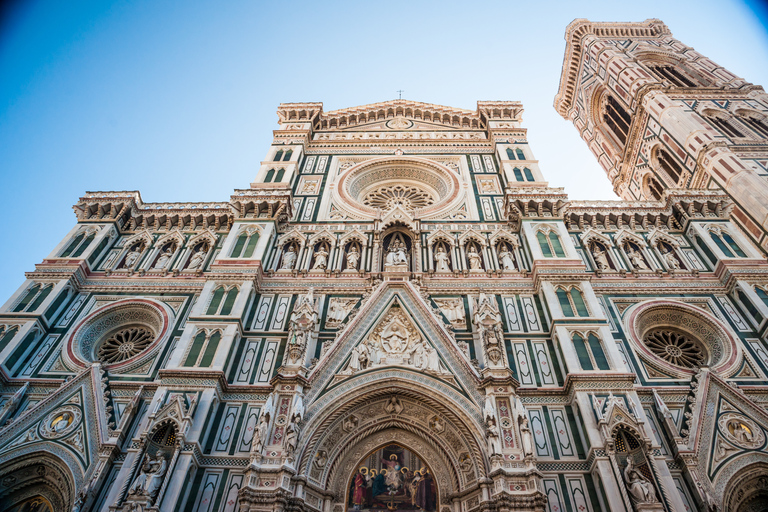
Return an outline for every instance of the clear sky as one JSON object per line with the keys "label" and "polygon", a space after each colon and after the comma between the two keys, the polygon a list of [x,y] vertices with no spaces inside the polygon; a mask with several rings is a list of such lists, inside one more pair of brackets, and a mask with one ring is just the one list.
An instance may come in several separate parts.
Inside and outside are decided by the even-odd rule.
{"label": "clear sky", "polygon": [[764,5],[726,0],[606,2],[491,1],[281,2],[237,1],[40,1],[19,2],[0,8],[0,206],[2,238],[0,256],[0,305],[24,280],[23,272],[32,270],[76,223],[71,207],[86,190],[140,190],[144,201],[226,201],[234,189],[248,187],[268,149],[280,102],[323,101],[325,111],[394,99],[402,88],[407,99],[475,110],[477,100],[520,100],[525,105],[524,121],[534,153],[551,186],[564,187],[573,199],[615,199],[610,184],[572,125],[559,117],[552,106],[563,61],[565,26],[577,17],[598,21],[637,21],[660,17],[677,38],[749,81],[768,86],[768,35]]}

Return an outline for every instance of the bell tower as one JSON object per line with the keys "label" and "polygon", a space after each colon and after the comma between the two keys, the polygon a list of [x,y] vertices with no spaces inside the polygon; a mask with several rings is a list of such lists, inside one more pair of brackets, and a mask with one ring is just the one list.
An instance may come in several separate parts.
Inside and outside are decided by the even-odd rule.
{"label": "bell tower", "polygon": [[733,218],[753,240],[768,250],[768,96],[762,87],[745,81],[674,38],[666,25],[656,18],[634,23],[597,23],[577,18],[565,30],[566,47],[559,89],[553,104],[562,117],[572,121],[610,179],[617,194],[625,200],[665,200],[666,189],[721,188],[734,200]]}

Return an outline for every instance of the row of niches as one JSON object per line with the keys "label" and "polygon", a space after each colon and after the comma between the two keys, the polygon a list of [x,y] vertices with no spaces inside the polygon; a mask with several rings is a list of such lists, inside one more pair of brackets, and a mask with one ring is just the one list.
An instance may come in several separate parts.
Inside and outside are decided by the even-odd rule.
{"label": "row of niches", "polygon": [[[438,275],[501,273],[526,273],[528,266],[517,235],[500,231],[489,238],[479,233],[467,232],[459,236],[442,231],[438,231],[428,236],[426,246],[422,247],[417,236],[408,230],[390,229],[382,233],[381,244],[371,245],[368,237],[361,235],[339,240],[330,236],[322,236],[307,240],[297,231],[287,233],[280,238],[274,263],[268,267],[278,272],[296,272],[325,273],[335,271],[355,273],[365,270],[373,260],[377,261],[374,266],[382,271],[409,272],[418,271]],[[558,238],[555,243],[561,252],[562,246]]]}
{"label": "row of niches", "polygon": [[63,359],[67,367],[74,370],[85,368],[94,362],[99,362],[111,372],[126,373],[140,367],[153,359],[168,339],[174,322],[175,315],[172,309],[164,303],[152,299],[136,297],[116,301],[99,308],[89,314],[74,327],[66,340],[66,350],[62,350]]}

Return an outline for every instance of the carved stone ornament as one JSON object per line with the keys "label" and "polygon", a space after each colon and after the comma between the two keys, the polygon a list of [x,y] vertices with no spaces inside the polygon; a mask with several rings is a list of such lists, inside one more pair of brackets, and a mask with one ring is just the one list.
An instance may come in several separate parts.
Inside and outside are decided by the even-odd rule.
{"label": "carved stone ornament", "polygon": [[330,329],[334,329],[339,328],[340,324],[347,318],[347,316],[354,307],[358,300],[357,298],[343,298],[335,297],[330,299],[326,319],[325,326]]}
{"label": "carved stone ornament", "polygon": [[48,414],[40,425],[40,435],[45,438],[50,439],[55,439],[63,437],[67,435],[77,428],[80,424],[82,419],[82,414],[79,408],[72,406],[63,406]]}
{"label": "carved stone ornament", "polygon": [[434,299],[434,301],[454,328],[459,329],[466,329],[466,318],[463,300],[459,297],[454,298]]}
{"label": "carved stone ornament", "polygon": [[721,415],[718,421],[718,428],[721,434],[731,443],[739,447],[746,449],[753,449],[761,447],[765,441],[765,435],[762,429],[751,419],[741,414],[732,412]]}

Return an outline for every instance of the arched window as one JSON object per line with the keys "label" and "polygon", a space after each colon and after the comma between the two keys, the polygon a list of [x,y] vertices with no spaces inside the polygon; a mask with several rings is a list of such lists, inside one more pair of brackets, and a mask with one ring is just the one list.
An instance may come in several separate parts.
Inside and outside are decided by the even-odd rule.
{"label": "arched window", "polygon": [[767,307],[768,305],[768,294],[765,290],[761,288],[756,286],[754,289],[757,295],[763,302]]}
{"label": "arched window", "polygon": [[622,144],[625,144],[628,136],[631,123],[631,117],[617,101],[609,95],[606,101],[605,112],[603,116],[604,121]]}
{"label": "arched window", "polygon": [[579,361],[580,365],[583,370],[593,370],[596,368],[600,370],[610,370],[610,366],[607,361],[605,354],[599,339],[595,334],[590,332],[586,339],[579,333],[574,333],[572,339]]}
{"label": "arched window", "polygon": [[744,293],[740,290],[738,290],[737,293],[739,300],[743,305],[747,311],[758,323],[762,322],[763,318],[755,306]]}
{"label": "arched window", "polygon": [[250,258],[252,257],[259,238],[259,232],[254,230],[249,232],[247,230],[242,232],[238,237],[230,257],[235,258]]}
{"label": "arched window", "polygon": [[730,258],[735,256],[742,257],[747,257],[744,252],[727,232],[718,232],[714,230],[709,232],[712,239],[725,256]]}
{"label": "arched window", "polygon": [[209,367],[211,366],[221,338],[221,332],[217,330],[212,333],[207,333],[202,330],[195,336],[183,366],[188,367],[198,366],[203,367]]}
{"label": "arched window", "polygon": [[646,187],[645,187],[647,195],[656,200],[660,200],[662,196],[663,192],[663,188],[661,184],[655,177],[649,174],[645,179]]}
{"label": "arched window", "polygon": [[[514,152],[512,148],[507,148],[506,151],[507,155],[509,160],[515,160],[515,156]],[[518,181],[520,181],[519,179]]]}
{"label": "arched window", "polygon": [[565,317],[588,317],[589,313],[582,295],[581,291],[575,287],[571,287],[569,291],[562,287],[557,287],[556,292],[557,297]]}
{"label": "arched window", "polygon": [[657,158],[660,169],[668,176],[669,180],[675,184],[678,183],[682,174],[682,168],[672,156],[668,152],[663,149],[659,149],[657,153]]}
{"label": "arched window", "polygon": [[751,129],[759,135],[763,137],[768,137],[768,124],[766,121],[764,116],[761,117],[759,114],[748,113],[740,115],[740,120]]}
{"label": "arched window", "polygon": [[513,170],[515,177],[516,181],[520,182],[524,181],[524,179],[521,171],[519,168],[515,167]]}
{"label": "arched window", "polygon": [[285,169],[282,168],[278,170],[275,178],[275,182],[277,183],[282,181],[285,173]]}
{"label": "arched window", "polygon": [[275,171],[274,169],[270,169],[267,173],[264,182],[266,183],[271,183],[274,177]]}
{"label": "arched window", "polygon": [[535,181],[535,180],[530,169],[526,167],[523,169],[524,175],[525,173],[526,180],[531,182]]}
{"label": "arched window", "polygon": [[695,87],[696,85],[691,79],[674,67],[667,65],[652,65],[648,67],[656,77],[662,81],[666,80],[674,86],[681,87]]}
{"label": "arched window", "polygon": [[22,299],[13,310],[13,312],[34,312],[43,302],[51,292],[53,288],[53,284],[45,285],[35,284],[28,290]]}
{"label": "arched window", "polygon": [[80,257],[90,244],[95,237],[95,233],[91,232],[86,235],[86,232],[82,232],[77,235],[62,253],[59,257]]}
{"label": "arched window", "polygon": [[0,350],[3,350],[10,342],[13,338],[17,332],[19,328],[18,326],[11,326],[6,329],[3,325],[3,327],[0,331]]}
{"label": "arched window", "polygon": [[705,112],[705,117],[721,132],[731,138],[739,138],[745,136],[732,122],[729,118],[721,113],[711,113]]}
{"label": "arched window", "polygon": [[232,287],[228,292],[224,286],[219,286],[214,292],[210,303],[206,312],[206,315],[228,315],[230,314],[239,291],[238,287]]}
{"label": "arched window", "polygon": [[285,152],[285,155],[282,160],[285,161],[290,161],[293,151],[290,149]]}
{"label": "arched window", "polygon": [[542,252],[545,257],[553,257],[553,255],[557,257],[565,257],[565,253],[558,235],[554,231],[550,231],[546,235],[544,231],[537,231],[537,239],[541,248]]}
{"label": "arched window", "polygon": [[517,148],[516,151],[517,156],[519,160],[526,160],[526,158],[524,152],[519,148]]}
{"label": "arched window", "polygon": [[273,161],[281,161],[283,154],[283,150],[281,149],[276,152],[275,156]]}

